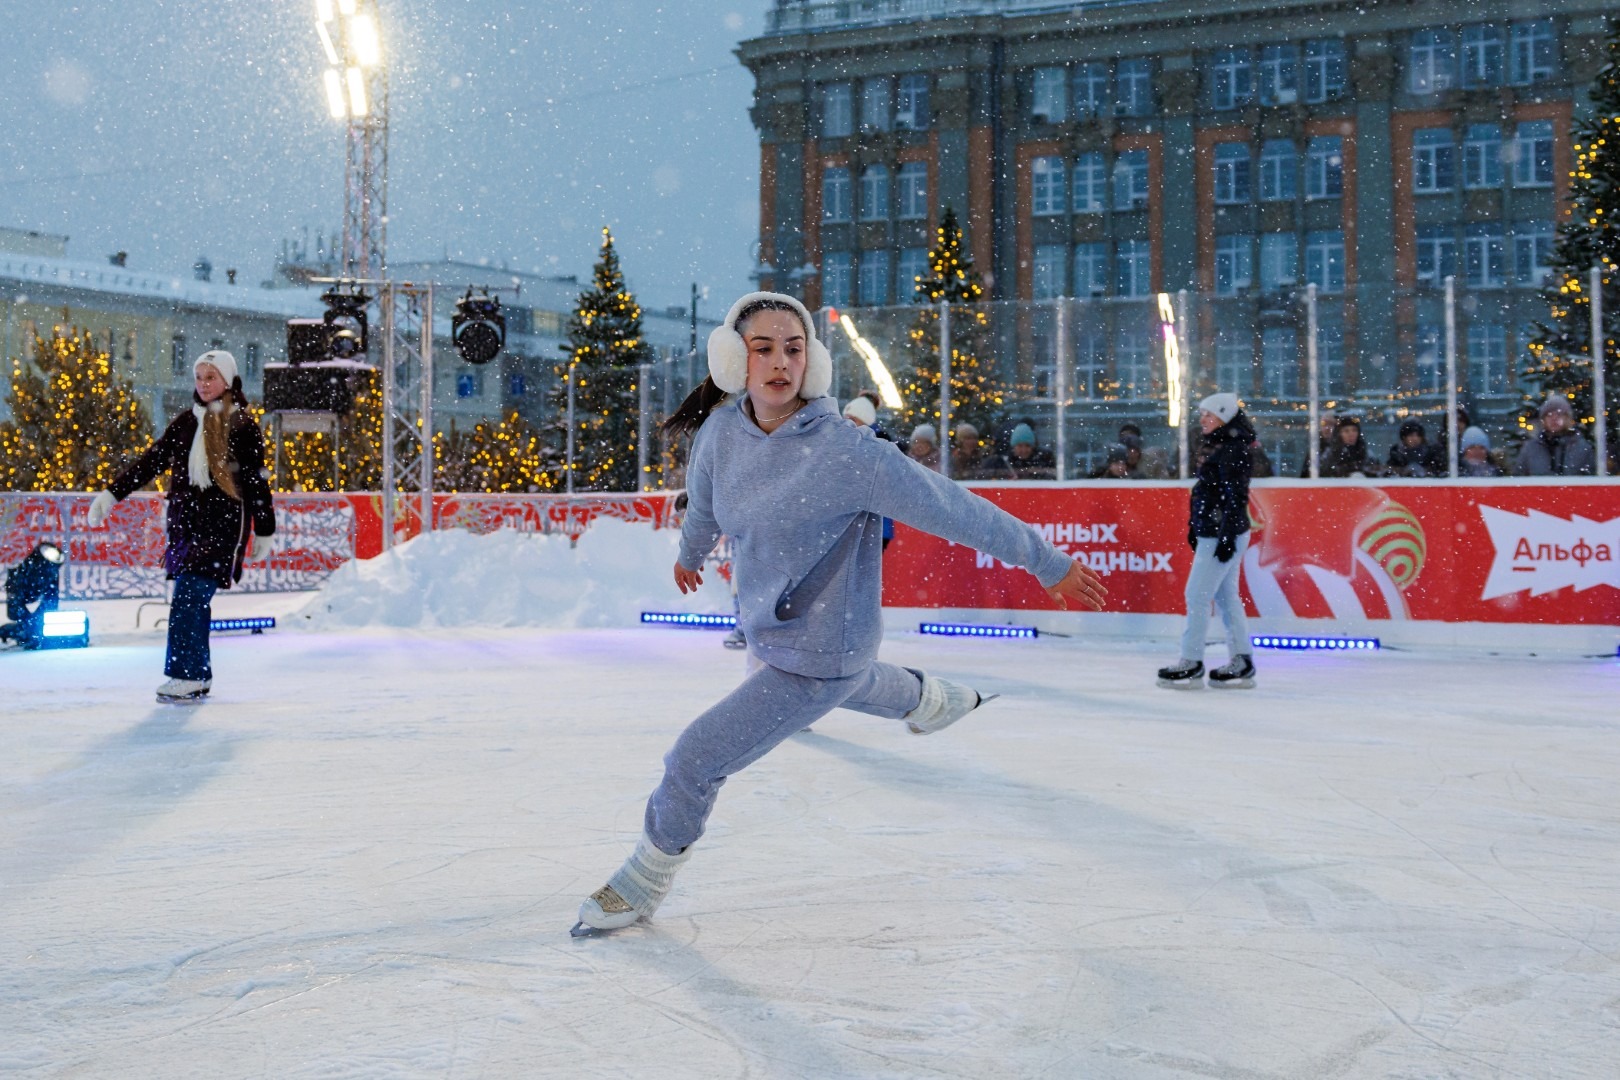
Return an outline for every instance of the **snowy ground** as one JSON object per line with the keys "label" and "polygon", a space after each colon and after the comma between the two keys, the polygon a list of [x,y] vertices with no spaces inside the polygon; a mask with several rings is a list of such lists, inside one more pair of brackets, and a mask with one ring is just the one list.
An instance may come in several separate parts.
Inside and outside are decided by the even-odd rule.
{"label": "snowy ground", "polygon": [[[1309,1078],[1613,1078],[1620,1062],[1620,663],[1411,653],[1263,656],[1259,691],[1175,693],[1150,684],[1163,647],[940,640],[892,634],[887,658],[954,674],[1005,697],[947,733],[916,739],[894,724],[838,712],[734,780],[658,921],[599,941],[567,936],[578,904],[626,855],[664,750],[685,721],[739,678],[742,664],[711,631],[349,628],[216,637],[214,699],[197,709],[154,706],[162,635],[133,630],[133,604],[98,606],[99,645],[87,651],[0,655],[5,718],[0,733],[0,1072],[57,1077]],[[289,611],[305,598],[224,597],[216,614]]]}

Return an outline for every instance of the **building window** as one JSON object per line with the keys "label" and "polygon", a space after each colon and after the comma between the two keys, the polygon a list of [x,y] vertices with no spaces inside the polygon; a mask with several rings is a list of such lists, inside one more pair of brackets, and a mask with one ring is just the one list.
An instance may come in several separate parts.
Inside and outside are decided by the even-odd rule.
{"label": "building window", "polygon": [[1297,179],[1297,157],[1294,142],[1286,139],[1274,139],[1263,142],[1260,157],[1260,199],[1266,202],[1291,201],[1296,197]]}
{"label": "building window", "polygon": [[1451,130],[1447,128],[1423,128],[1414,132],[1412,152],[1413,188],[1419,194],[1450,192],[1454,187],[1454,144]]}
{"label": "building window", "polygon": [[1544,284],[1551,273],[1555,236],[1553,223],[1545,221],[1517,222],[1513,229],[1514,259],[1517,284],[1538,288]]}
{"label": "building window", "polygon": [[1052,216],[1064,214],[1066,205],[1064,166],[1063,158],[1054,156],[1044,156],[1033,159],[1031,166],[1032,186],[1032,202],[1031,211],[1034,216]]}
{"label": "building window", "polygon": [[188,368],[187,343],[184,334],[174,334],[171,340],[171,370],[173,375],[178,376],[189,373]]}
{"label": "building window", "polygon": [[853,260],[850,252],[829,252],[823,257],[822,276],[822,293],[821,300],[824,305],[839,307],[848,305],[851,299]]}
{"label": "building window", "polygon": [[1465,233],[1464,266],[1466,282],[1470,288],[1501,288],[1506,282],[1506,246],[1501,223],[1489,222],[1469,225]]}
{"label": "building window", "polygon": [[1216,110],[1228,110],[1238,108],[1248,104],[1253,97],[1251,56],[1248,48],[1230,48],[1216,51],[1211,62],[1211,107]]}
{"label": "building window", "polygon": [[1319,291],[1325,293],[1341,293],[1345,286],[1345,250],[1342,230],[1331,230],[1307,233],[1305,252],[1305,273],[1307,282],[1316,285]]}
{"label": "building window", "polygon": [[865,166],[861,175],[861,197],[860,214],[861,220],[870,221],[887,220],[889,216],[890,171],[886,166],[879,164]]}
{"label": "building window", "polygon": [[895,125],[897,129],[918,131],[927,129],[931,122],[929,107],[929,76],[925,74],[912,74],[902,76],[899,81]]}
{"label": "building window", "polygon": [[1059,123],[1067,120],[1067,104],[1066,69],[1060,65],[1036,68],[1033,72],[1031,118],[1048,123]]}
{"label": "building window", "polygon": [[1442,29],[1426,29],[1413,32],[1409,40],[1407,58],[1408,90],[1415,95],[1427,95],[1450,89],[1456,84],[1456,37],[1453,31]]}
{"label": "building window", "polygon": [[1446,277],[1455,277],[1457,271],[1457,247],[1452,227],[1447,225],[1420,227],[1417,232],[1416,243],[1416,279],[1421,284],[1433,287],[1441,287]]}
{"label": "building window", "polygon": [[1288,327],[1267,327],[1262,330],[1261,360],[1262,364],[1262,390],[1273,401],[1294,396],[1298,363],[1298,349],[1295,331]]}
{"label": "building window", "polygon": [[1292,44],[1272,44],[1263,46],[1260,50],[1258,87],[1260,103],[1267,105],[1283,105],[1295,103],[1298,98],[1297,75],[1297,50]]}
{"label": "building window", "polygon": [[1414,358],[1416,373],[1416,389],[1421,392],[1436,393],[1443,391],[1445,385],[1444,374],[1445,369],[1443,331],[1439,325],[1431,323],[1419,323],[1416,330],[1416,352]]}
{"label": "building window", "polygon": [[1133,150],[1118,154],[1113,168],[1114,210],[1131,210],[1146,209],[1149,199],[1148,155],[1146,150]]}
{"label": "building window", "polygon": [[1306,102],[1321,103],[1341,97],[1345,90],[1346,63],[1344,42],[1337,38],[1307,40],[1304,49],[1304,92]]}
{"label": "building window", "polygon": [[1516,131],[1514,161],[1514,182],[1516,187],[1551,187],[1553,180],[1553,142],[1554,134],[1552,121],[1540,120],[1518,123]]}
{"label": "building window", "polygon": [[1476,394],[1502,393],[1508,391],[1507,368],[1507,348],[1506,327],[1499,323],[1471,322],[1467,332],[1467,379],[1471,391]]}
{"label": "building window", "polygon": [[1075,337],[1075,362],[1074,375],[1069,389],[1072,397],[1085,400],[1097,400],[1103,396],[1106,376],[1107,342],[1103,334],[1093,331],[1082,331]]}
{"label": "building window", "polygon": [[1490,24],[1464,26],[1461,37],[1461,85],[1465,87],[1483,87],[1501,84],[1503,72],[1504,44],[1501,27]]}
{"label": "building window", "polygon": [[1116,114],[1123,116],[1144,116],[1153,114],[1155,105],[1153,89],[1153,62],[1150,58],[1120,59],[1116,65],[1114,100]]}
{"label": "building window", "polygon": [[1320,395],[1330,397],[1341,396],[1346,389],[1344,331],[1342,326],[1329,323],[1319,326],[1317,338],[1318,390]]}
{"label": "building window", "polygon": [[1223,142],[1215,145],[1214,160],[1214,200],[1216,204],[1225,205],[1242,204],[1250,201],[1251,195],[1250,170],[1251,166],[1249,145],[1244,142]]}
{"label": "building window", "polygon": [[848,81],[822,84],[821,135],[825,138],[838,138],[850,136],[853,131],[852,87]]}
{"label": "building window", "polygon": [[927,217],[929,200],[927,164],[922,162],[909,162],[901,165],[898,174],[899,202],[899,219],[904,220],[919,220]]}
{"label": "building window", "polygon": [[1107,245],[1103,243],[1083,243],[1075,246],[1074,261],[1074,296],[1083,297],[1106,296],[1108,289],[1108,266]]}
{"label": "building window", "polygon": [[928,251],[924,248],[907,248],[901,250],[897,264],[896,301],[913,301],[918,299],[917,292],[918,280],[929,277]]}
{"label": "building window", "polygon": [[1080,156],[1075,162],[1073,180],[1073,210],[1077,213],[1101,213],[1106,209],[1107,167],[1103,155],[1099,152],[1089,152]]}
{"label": "building window", "polygon": [[889,251],[880,249],[861,252],[858,268],[858,289],[860,306],[882,306],[890,303],[891,264]]}
{"label": "building window", "polygon": [[1246,398],[1250,385],[1254,357],[1252,337],[1247,330],[1224,329],[1217,332],[1215,374],[1217,387],[1222,390],[1235,392]]}
{"label": "building window", "polygon": [[1107,63],[1091,62],[1077,65],[1073,70],[1075,115],[1081,119],[1094,118],[1105,114],[1108,107],[1109,72]]}
{"label": "building window", "polygon": [[1229,234],[1216,237],[1215,254],[1215,290],[1217,295],[1230,296],[1248,289],[1253,283],[1253,258],[1254,244],[1252,234]]}
{"label": "building window", "polygon": [[824,168],[822,183],[822,221],[827,222],[847,222],[851,220],[851,181],[849,169],[841,166]]}
{"label": "building window", "polygon": [[1063,245],[1038,245],[1035,249],[1032,271],[1032,298],[1038,300],[1054,299],[1065,294],[1064,273],[1067,253]]}
{"label": "building window", "polygon": [[893,125],[893,80],[887,76],[865,79],[861,87],[861,126],[863,131],[872,132],[889,131]]}
{"label": "building window", "polygon": [[464,399],[476,396],[478,392],[478,385],[474,372],[463,371],[458,373],[456,377],[456,395],[458,399]]}
{"label": "building window", "polygon": [[527,385],[525,373],[519,372],[511,372],[508,377],[507,389],[509,397],[517,398],[527,396]]}
{"label": "building window", "polygon": [[1500,126],[1495,124],[1473,124],[1466,127],[1463,147],[1464,187],[1470,189],[1499,188],[1502,184],[1502,143]]}
{"label": "building window", "polygon": [[1306,199],[1311,200],[1340,197],[1342,193],[1342,139],[1337,136],[1323,136],[1311,139],[1308,145],[1306,159]]}
{"label": "building window", "polygon": [[1289,232],[1271,232],[1260,235],[1260,282],[1263,292],[1274,293],[1296,284],[1298,279],[1297,262],[1298,251],[1296,234]]}
{"label": "building window", "polygon": [[1116,331],[1115,342],[1115,364],[1120,397],[1130,399],[1152,396],[1152,355],[1149,336],[1146,331],[1134,326],[1119,326]]}
{"label": "building window", "polygon": [[1152,290],[1150,241],[1146,240],[1122,240],[1117,243],[1115,293],[1118,297],[1141,298],[1149,296]]}
{"label": "building window", "polygon": [[244,358],[244,375],[250,379],[259,377],[261,367],[261,346],[257,343],[246,343]]}
{"label": "building window", "polygon": [[1511,46],[1511,82],[1516,85],[1528,85],[1552,79],[1558,52],[1556,31],[1552,19],[1543,19],[1512,23],[1510,32]]}

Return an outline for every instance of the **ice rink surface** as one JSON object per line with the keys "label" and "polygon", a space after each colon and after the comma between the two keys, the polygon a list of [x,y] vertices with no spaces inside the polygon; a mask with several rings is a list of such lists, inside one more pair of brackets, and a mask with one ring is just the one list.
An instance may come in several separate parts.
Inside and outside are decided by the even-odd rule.
{"label": "ice rink surface", "polygon": [[[895,724],[838,711],[728,784],[706,837],[655,921],[600,940],[568,937],[577,906],[628,854],[663,753],[686,721],[740,679],[743,662],[711,632],[675,630],[285,630],[215,638],[216,691],[203,707],[158,707],[161,634],[113,633],[87,651],[0,655],[0,1073],[47,1077],[1090,1078],[1615,1078],[1620,1061],[1620,661],[1450,653],[1262,654],[1256,691],[1175,693],[1152,685],[1166,647],[890,637],[884,656],[1005,695],[949,731],[918,739]],[[227,597],[216,614],[253,613],[253,597]]]}

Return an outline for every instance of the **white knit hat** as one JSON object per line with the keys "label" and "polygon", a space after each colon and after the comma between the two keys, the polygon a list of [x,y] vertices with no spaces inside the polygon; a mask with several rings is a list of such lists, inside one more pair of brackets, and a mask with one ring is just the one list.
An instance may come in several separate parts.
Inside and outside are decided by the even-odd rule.
{"label": "white knit hat", "polygon": [[210,350],[200,355],[193,364],[194,376],[203,364],[213,365],[220,373],[227,387],[232,387],[239,375],[237,362],[233,354],[224,350]]}
{"label": "white knit hat", "polygon": [[808,400],[828,395],[832,378],[832,361],[826,347],[817,339],[811,315],[800,301],[783,293],[756,292],[745,295],[736,301],[728,313],[724,324],[712,330],[708,344],[709,375],[717,387],[728,394],[743,392],[747,384],[747,348],[737,324],[743,310],[757,301],[767,300],[787,304],[798,314],[804,326],[807,342],[807,362],[800,392],[801,397]]}
{"label": "white knit hat", "polygon": [[1229,423],[1241,408],[1237,395],[1233,393],[1217,393],[1206,398],[1200,402],[1200,409],[1211,413],[1217,416],[1223,424]]}
{"label": "white knit hat", "polygon": [[867,426],[874,426],[876,419],[876,409],[869,399],[863,396],[857,396],[849,401],[842,410],[844,416]]}
{"label": "white knit hat", "polygon": [[920,440],[927,442],[934,446],[938,446],[938,438],[936,429],[934,425],[925,423],[914,428],[910,437],[913,442]]}

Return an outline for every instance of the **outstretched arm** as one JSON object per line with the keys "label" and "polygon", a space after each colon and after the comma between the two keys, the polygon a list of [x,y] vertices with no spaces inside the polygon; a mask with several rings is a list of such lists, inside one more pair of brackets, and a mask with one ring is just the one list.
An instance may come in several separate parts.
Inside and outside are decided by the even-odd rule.
{"label": "outstretched arm", "polygon": [[108,489],[116,500],[121,500],[153,480],[161,472],[171,467],[178,438],[175,434],[175,426],[172,422],[160,437],[114,479]]}

